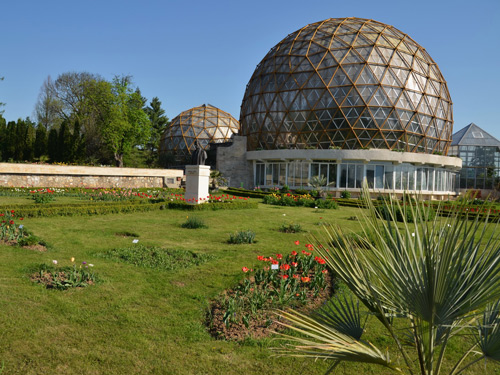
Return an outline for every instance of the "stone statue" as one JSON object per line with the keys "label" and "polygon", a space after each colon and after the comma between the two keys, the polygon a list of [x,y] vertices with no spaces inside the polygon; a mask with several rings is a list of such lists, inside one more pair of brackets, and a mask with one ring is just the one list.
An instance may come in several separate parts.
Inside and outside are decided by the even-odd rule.
{"label": "stone statue", "polygon": [[194,144],[195,145],[195,149],[192,154],[191,163],[193,165],[205,165],[205,162],[207,158],[207,154],[206,152],[201,146],[197,140],[196,140]]}

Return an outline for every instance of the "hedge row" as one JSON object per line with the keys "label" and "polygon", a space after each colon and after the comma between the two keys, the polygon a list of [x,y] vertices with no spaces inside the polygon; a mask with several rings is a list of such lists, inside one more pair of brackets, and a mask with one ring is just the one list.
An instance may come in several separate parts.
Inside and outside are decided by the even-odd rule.
{"label": "hedge row", "polygon": [[194,211],[207,210],[226,210],[243,209],[247,209],[258,208],[258,202],[249,202],[233,201],[231,202],[212,202],[195,205],[192,205],[181,202],[168,202],[167,204],[169,209],[178,209]]}
{"label": "hedge row", "polygon": [[251,190],[247,190],[238,188],[228,188],[223,190],[224,193],[229,195],[246,197],[255,198],[262,198],[268,195],[272,193],[270,192],[259,192]]}
{"label": "hedge row", "polygon": [[253,208],[257,208],[258,204],[254,202],[234,202],[206,203],[198,205],[191,205],[181,202],[160,202],[150,203],[114,202],[112,203],[103,203],[63,205],[38,205],[0,206],[0,212],[5,212],[14,210],[16,217],[40,217],[63,216],[77,216],[100,215],[118,213],[144,212],[163,209],[203,210],[240,209]]}

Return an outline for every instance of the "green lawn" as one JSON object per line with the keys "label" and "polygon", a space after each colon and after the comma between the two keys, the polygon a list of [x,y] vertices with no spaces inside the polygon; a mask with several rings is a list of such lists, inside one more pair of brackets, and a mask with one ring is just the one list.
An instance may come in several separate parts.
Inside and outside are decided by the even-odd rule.
{"label": "green lawn", "polygon": [[[321,374],[327,368],[325,364],[306,360],[273,357],[269,348],[280,344],[270,339],[245,341],[241,343],[213,340],[206,331],[204,323],[208,301],[243,278],[241,267],[258,266],[257,256],[289,252],[295,249],[294,241],[308,242],[308,233],[284,234],[277,230],[282,223],[300,223],[306,231],[313,233],[322,227],[317,223],[332,222],[357,232],[361,231],[359,222],[350,218],[359,212],[357,208],[342,207],[338,210],[320,211],[314,209],[268,206],[260,204],[258,209],[215,211],[194,213],[176,210],[155,211],[138,214],[126,214],[85,217],[61,217],[25,219],[23,224],[49,244],[49,250],[45,253],[0,245],[0,320],[2,327],[0,345],[0,359],[4,364],[3,374],[268,374]],[[145,269],[99,257],[100,253],[112,248],[132,246],[132,237],[116,236],[124,232],[136,233],[141,244],[159,246],[172,249],[184,249],[213,255],[214,259],[200,266],[169,272]],[[94,264],[94,269],[104,281],[100,284],[82,289],[63,291],[48,290],[31,282],[27,276],[27,269],[31,266],[56,260],[62,265],[69,265],[71,257]],[[255,231],[257,243],[250,245],[231,245],[226,242],[230,233],[248,229]],[[386,374],[386,369],[362,365],[341,365],[337,372],[341,374]],[[377,324],[370,324],[366,336],[382,349],[388,346],[391,340],[381,335]],[[209,229],[184,229],[180,226],[189,215],[202,217]],[[449,354],[457,359],[463,343],[457,342]],[[476,374],[482,364],[463,374]],[[495,373],[490,365],[484,373]],[[18,198],[9,198],[11,203],[17,203]],[[1,197],[0,205],[8,198]]]}

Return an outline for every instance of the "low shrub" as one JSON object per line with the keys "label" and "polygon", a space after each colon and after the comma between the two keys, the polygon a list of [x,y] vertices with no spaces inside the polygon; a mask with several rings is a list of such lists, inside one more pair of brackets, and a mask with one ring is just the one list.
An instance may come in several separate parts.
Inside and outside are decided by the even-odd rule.
{"label": "low shrub", "polygon": [[345,190],[341,192],[341,198],[348,199],[352,198],[351,197],[351,192],[350,192],[346,190]]}
{"label": "low shrub", "polygon": [[230,235],[228,242],[228,243],[233,244],[251,244],[256,242],[255,239],[256,233],[250,230],[243,230]]}
{"label": "low shrub", "polygon": [[158,247],[139,245],[135,245],[130,247],[113,249],[103,253],[96,254],[96,256],[119,261],[141,267],[167,271],[201,265],[209,260],[215,258],[211,255],[203,254],[198,254],[191,251],[171,249],[165,249]]}
{"label": "low shrub", "polygon": [[187,222],[182,223],[181,226],[182,228],[193,229],[208,228],[208,227],[204,222],[203,220],[197,217],[188,217],[186,221]]}
{"label": "low shrub", "polygon": [[315,206],[316,207],[320,209],[338,209],[339,206],[337,202],[333,200],[327,200],[319,199],[314,202]]}
{"label": "low shrub", "polygon": [[38,204],[44,204],[52,202],[55,200],[54,196],[50,193],[43,193],[39,192],[41,193],[35,193],[32,195],[32,199]]}
{"label": "low shrub", "polygon": [[18,240],[17,244],[22,247],[25,247],[39,245],[46,246],[46,244],[43,240],[38,237],[34,235],[28,235],[25,237],[23,237]]}
{"label": "low shrub", "polygon": [[281,232],[286,233],[298,233],[303,231],[303,230],[300,224],[288,223],[290,224],[283,223],[279,228],[278,230]]}
{"label": "low shrub", "polygon": [[436,215],[436,211],[430,206],[414,205],[403,205],[393,204],[391,205],[389,202],[375,206],[381,217],[387,220],[392,220],[393,217],[398,221],[403,222],[403,218],[406,218],[406,222],[413,223],[416,215],[421,215],[424,221],[429,221],[434,219]]}

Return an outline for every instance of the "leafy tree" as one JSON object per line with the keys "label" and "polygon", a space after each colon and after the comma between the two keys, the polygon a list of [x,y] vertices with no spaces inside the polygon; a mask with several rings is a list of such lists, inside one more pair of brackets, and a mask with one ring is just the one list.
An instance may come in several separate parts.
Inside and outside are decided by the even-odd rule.
{"label": "leafy tree", "polygon": [[[284,324],[306,336],[287,336],[294,344],[277,350],[282,353],[333,361],[330,372],[342,361],[360,362],[379,365],[398,373],[437,375],[446,370],[450,375],[455,375],[483,359],[500,360],[500,231],[493,230],[491,236],[486,234],[487,218],[480,222],[479,214],[474,221],[462,217],[466,203],[456,208],[456,212],[446,218],[439,217],[429,223],[421,217],[426,208],[422,201],[408,208],[414,211],[415,223],[409,223],[405,220],[400,227],[378,216],[367,189],[362,193],[370,214],[362,220],[364,235],[354,236],[339,227],[327,227],[325,237],[316,239],[315,252],[325,259],[329,268],[360,302],[344,298],[331,303],[312,316],[291,312],[280,314],[288,321]],[[391,360],[387,352],[362,339],[364,326],[359,307],[359,302],[380,322],[392,339],[399,353],[400,363]],[[446,363],[445,351],[453,337],[462,334],[472,338],[469,350],[455,363]],[[391,201],[393,220],[398,201]]]}
{"label": "leafy tree", "polygon": [[101,130],[102,138],[112,153],[118,167],[123,167],[123,156],[131,151],[133,147],[144,144],[150,135],[150,123],[147,116],[142,109],[143,105],[142,96],[136,91],[132,91],[131,77],[127,76],[115,76],[112,83],[111,90],[113,100],[107,113],[108,117],[101,126]]}
{"label": "leafy tree", "polygon": [[148,116],[151,124],[151,135],[146,145],[146,148],[148,152],[148,163],[151,165],[155,164],[158,165],[158,152],[160,139],[163,133],[169,125],[169,120],[167,116],[165,116],[165,111],[161,107],[161,102],[158,97],[154,97],[151,101],[148,107],[147,106],[144,110]]}
{"label": "leafy tree", "polygon": [[37,122],[47,129],[54,127],[58,128],[62,120],[63,107],[63,103],[57,96],[54,83],[49,75],[48,77],[43,83],[35,107],[35,114]]}

